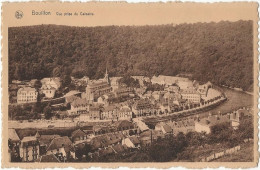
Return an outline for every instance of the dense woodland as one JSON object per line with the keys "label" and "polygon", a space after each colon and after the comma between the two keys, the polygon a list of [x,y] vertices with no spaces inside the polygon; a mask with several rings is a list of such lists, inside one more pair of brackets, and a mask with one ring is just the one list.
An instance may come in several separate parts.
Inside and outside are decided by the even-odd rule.
{"label": "dense woodland", "polygon": [[54,76],[67,76],[69,75],[77,77],[88,76],[93,79],[102,77],[107,66],[110,76],[137,75],[145,75],[150,76],[162,74],[163,75],[192,74],[194,79],[204,82],[209,80],[214,83],[234,87],[239,87],[245,90],[252,91],[253,85],[253,26],[252,21],[243,21],[231,22],[224,21],[217,23],[203,23],[172,25],[146,26],[116,26],[94,27],[75,27],[51,25],[45,25],[21,27],[13,27],[9,28],[9,77],[10,81],[14,79],[24,80]]}

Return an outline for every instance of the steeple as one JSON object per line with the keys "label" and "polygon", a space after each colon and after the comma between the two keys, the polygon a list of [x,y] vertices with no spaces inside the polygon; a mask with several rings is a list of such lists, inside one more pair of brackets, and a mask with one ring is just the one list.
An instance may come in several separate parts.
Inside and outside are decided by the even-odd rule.
{"label": "steeple", "polygon": [[110,81],[107,69],[107,65],[106,68],[106,70],[104,78],[105,81],[108,81],[106,82],[110,84]]}

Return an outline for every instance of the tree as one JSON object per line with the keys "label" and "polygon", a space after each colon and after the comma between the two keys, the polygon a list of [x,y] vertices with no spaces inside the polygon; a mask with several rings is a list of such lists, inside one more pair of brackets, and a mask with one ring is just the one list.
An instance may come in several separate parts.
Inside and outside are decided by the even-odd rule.
{"label": "tree", "polygon": [[[171,25],[143,26],[134,27],[128,26],[114,26],[77,28],[53,25],[51,26],[44,25],[25,27],[10,27],[8,31],[9,45],[9,75],[10,79],[17,79],[21,80],[37,78],[44,76],[62,76],[75,74],[80,77],[83,73],[93,79],[103,78],[105,65],[109,68],[109,73],[114,76],[135,75],[153,76],[162,74],[172,76],[180,75],[184,76],[192,73],[191,77],[202,82],[211,81],[215,84],[239,87],[245,90],[253,90],[253,35],[253,21],[238,21],[234,22],[222,21],[217,23],[203,23]],[[192,48],[185,48],[188,46]]]}
{"label": "tree", "polygon": [[170,152],[169,146],[164,143],[155,143],[157,144],[152,144],[149,150],[149,154],[152,159],[157,162],[165,162],[169,161],[172,157],[171,150]]}
{"label": "tree", "polygon": [[53,115],[52,109],[51,109],[50,105],[47,105],[44,109],[43,111],[45,116],[45,119],[50,119]]}
{"label": "tree", "polygon": [[69,86],[71,82],[71,77],[68,75],[66,75],[61,78],[62,86],[65,87]]}
{"label": "tree", "polygon": [[42,84],[40,80],[36,80],[33,85],[33,87],[37,89],[38,91],[42,86]]}

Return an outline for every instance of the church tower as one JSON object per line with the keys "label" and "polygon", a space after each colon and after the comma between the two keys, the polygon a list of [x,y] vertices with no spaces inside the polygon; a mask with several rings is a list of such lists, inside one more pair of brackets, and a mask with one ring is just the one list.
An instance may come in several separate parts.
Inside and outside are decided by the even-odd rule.
{"label": "church tower", "polygon": [[108,84],[110,84],[110,81],[107,69],[107,66],[106,68],[106,72],[105,73],[104,80],[107,81]]}

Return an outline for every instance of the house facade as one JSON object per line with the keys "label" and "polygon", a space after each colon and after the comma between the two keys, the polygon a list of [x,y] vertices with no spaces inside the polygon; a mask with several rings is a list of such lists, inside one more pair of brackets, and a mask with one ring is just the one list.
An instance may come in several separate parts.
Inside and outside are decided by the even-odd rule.
{"label": "house facade", "polygon": [[40,88],[41,93],[43,93],[44,94],[46,98],[54,98],[56,90],[55,88],[49,85],[42,85],[41,90]]}
{"label": "house facade", "polygon": [[43,78],[41,81],[42,85],[46,85],[54,88],[57,90],[59,89],[61,85],[61,81],[59,77],[52,77],[50,78]]}
{"label": "house facade", "polygon": [[40,148],[39,143],[35,136],[28,136],[23,138],[19,147],[20,156],[22,160],[22,161],[27,162],[35,161],[39,156],[40,152]]}
{"label": "house facade", "polygon": [[89,109],[89,105],[87,100],[85,99],[77,98],[79,99],[74,100],[71,104],[71,109],[68,111],[70,115],[76,115],[83,114],[87,113]]}
{"label": "house facade", "polygon": [[201,96],[199,92],[198,92],[193,88],[190,88],[186,89],[180,90],[180,93],[182,97],[182,99],[188,100],[189,102],[196,103],[200,103],[201,99]]}
{"label": "house facade", "polygon": [[27,87],[22,87],[24,88],[20,88],[17,93],[17,102],[18,104],[25,103],[37,102],[38,93],[36,89],[35,88]]}

